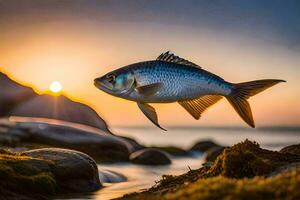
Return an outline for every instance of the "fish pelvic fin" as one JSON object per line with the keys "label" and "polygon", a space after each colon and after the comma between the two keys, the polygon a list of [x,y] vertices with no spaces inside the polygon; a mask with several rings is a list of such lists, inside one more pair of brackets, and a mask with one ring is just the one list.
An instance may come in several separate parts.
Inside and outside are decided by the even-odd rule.
{"label": "fish pelvic fin", "polygon": [[140,109],[147,118],[155,125],[161,129],[165,131],[167,131],[167,130],[160,126],[158,122],[158,119],[157,114],[154,108],[148,104],[147,103],[143,103],[137,102],[137,104]]}
{"label": "fish pelvic fin", "polygon": [[199,98],[187,101],[178,101],[179,104],[188,112],[197,120],[199,120],[202,114],[203,113],[210,107],[222,99],[222,96],[216,95],[206,95],[199,97]]}
{"label": "fish pelvic fin", "polygon": [[259,80],[241,83],[235,84],[233,84],[234,87],[231,93],[227,96],[226,97],[235,110],[239,115],[247,124],[253,128],[255,128],[255,125],[254,120],[252,114],[251,108],[247,100],[249,98],[267,89],[268,88],[273,86],[281,82],[285,82],[284,80],[272,79],[265,79],[263,80]]}

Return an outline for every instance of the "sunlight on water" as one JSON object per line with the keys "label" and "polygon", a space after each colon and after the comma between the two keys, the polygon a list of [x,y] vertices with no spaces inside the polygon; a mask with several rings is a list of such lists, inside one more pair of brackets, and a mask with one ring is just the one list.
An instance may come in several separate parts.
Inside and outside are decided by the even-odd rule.
{"label": "sunlight on water", "polygon": [[[143,144],[150,146],[153,145],[162,145],[160,146],[172,145],[188,149],[197,141],[205,139],[211,139],[220,144],[225,145],[231,145],[246,139],[254,140],[260,143],[262,147],[275,150],[279,150],[282,147],[300,142],[300,128],[262,128],[258,129],[242,128],[198,128],[194,127],[190,128],[182,127],[172,128],[166,132],[163,132],[156,128],[145,128],[119,128],[114,130],[115,133],[124,136],[129,136],[134,138]],[[111,170],[125,175],[129,180],[125,182],[112,184],[105,184],[105,187],[92,195],[88,198],[100,200],[106,200],[122,196],[122,195],[143,190],[155,185],[155,181],[160,180],[161,176],[164,174],[178,175],[187,172],[189,168],[194,169],[200,168],[203,162],[202,156],[200,155],[193,157],[185,157],[179,158],[172,157],[172,164],[169,166],[146,166],[127,163],[117,164],[98,164],[98,168],[101,169]]]}
{"label": "sunlight on water", "polygon": [[202,161],[200,156],[196,157],[174,158],[172,160],[172,165],[168,166],[149,166],[137,165],[128,163],[120,164],[113,164],[105,165],[99,164],[98,167],[100,169],[106,169],[110,170],[126,175],[129,181],[125,182],[112,184],[107,184],[105,188],[96,192],[92,198],[99,200],[105,200],[114,198],[119,197],[125,194],[140,191],[149,188],[154,185],[156,181],[160,180],[162,175],[165,174],[179,175],[188,172],[189,168],[194,169],[201,167]]}

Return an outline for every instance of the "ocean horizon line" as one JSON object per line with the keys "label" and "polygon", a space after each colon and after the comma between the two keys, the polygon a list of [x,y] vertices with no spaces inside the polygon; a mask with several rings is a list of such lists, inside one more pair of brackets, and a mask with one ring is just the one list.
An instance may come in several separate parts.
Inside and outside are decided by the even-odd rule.
{"label": "ocean horizon line", "polygon": [[[174,125],[170,125],[172,126],[167,126],[168,129],[173,130],[177,130],[188,129],[193,130],[197,129],[201,130],[235,130],[258,131],[280,131],[299,132],[300,134],[300,126],[288,126],[284,125],[266,126],[261,126],[254,129],[246,127],[238,126],[196,126]],[[113,130],[114,129],[158,129],[155,127],[139,125],[121,125],[119,126],[114,126]]]}

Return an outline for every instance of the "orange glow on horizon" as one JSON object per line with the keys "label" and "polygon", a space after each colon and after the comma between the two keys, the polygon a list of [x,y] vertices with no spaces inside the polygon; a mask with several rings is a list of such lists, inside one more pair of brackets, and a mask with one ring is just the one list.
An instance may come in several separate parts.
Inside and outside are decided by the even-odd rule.
{"label": "orange glow on horizon", "polygon": [[[298,92],[300,83],[297,76],[299,72],[299,57],[294,53],[276,46],[259,44],[255,47],[252,39],[246,38],[242,41],[246,43],[241,47],[239,43],[240,38],[233,36],[216,42],[214,35],[210,36],[210,32],[205,30],[194,30],[189,32],[187,38],[185,30],[180,28],[171,35],[168,33],[177,27],[168,26],[166,30],[162,27],[157,28],[156,32],[162,37],[153,37],[151,27],[140,28],[138,32],[134,26],[121,31],[122,39],[115,27],[109,27],[104,30],[83,24],[77,27],[73,24],[69,26],[62,24],[50,24],[48,28],[32,27],[25,27],[23,31],[15,31],[5,34],[0,39],[0,66],[1,70],[12,76],[14,80],[31,87],[39,94],[47,93],[53,95],[58,94],[49,90],[49,83],[58,79],[63,86],[58,93],[67,95],[70,99],[84,103],[92,107],[111,125],[152,125],[142,114],[135,103],[111,96],[94,87],[93,80],[107,72],[113,70],[112,66],[120,67],[135,62],[154,59],[163,51],[171,50],[176,54],[200,65],[205,69],[214,73],[229,81],[236,82],[246,81],[264,78],[278,78],[287,80],[287,83],[280,84],[250,99],[254,117],[257,125],[300,125],[300,109],[291,109],[291,105],[297,105],[297,101],[300,97]],[[162,125],[190,125],[195,126],[218,125],[234,125],[245,126],[244,122],[239,118],[229,103],[224,100],[204,114],[201,120],[197,121],[191,118],[188,113],[177,104],[154,105]],[[58,32],[53,32],[53,25]],[[144,39],[152,36],[153,40]],[[176,112],[176,118],[172,115]]]}

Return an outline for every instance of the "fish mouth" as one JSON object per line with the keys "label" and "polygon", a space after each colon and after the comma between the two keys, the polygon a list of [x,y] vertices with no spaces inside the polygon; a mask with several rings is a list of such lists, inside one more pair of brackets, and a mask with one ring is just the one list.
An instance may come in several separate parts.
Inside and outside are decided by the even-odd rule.
{"label": "fish mouth", "polygon": [[95,78],[97,79],[94,79],[94,86],[100,89],[103,87],[103,84],[102,84],[100,80],[99,82],[99,78]]}
{"label": "fish mouth", "polygon": [[96,78],[94,81],[94,83],[95,87],[96,87],[101,90],[107,92],[109,92],[111,89],[109,86],[102,82],[104,81],[101,81],[101,78]]}

